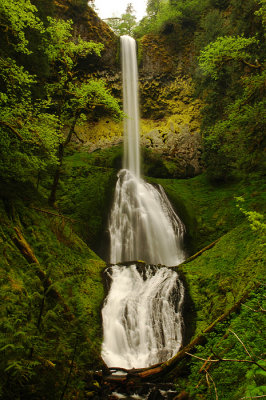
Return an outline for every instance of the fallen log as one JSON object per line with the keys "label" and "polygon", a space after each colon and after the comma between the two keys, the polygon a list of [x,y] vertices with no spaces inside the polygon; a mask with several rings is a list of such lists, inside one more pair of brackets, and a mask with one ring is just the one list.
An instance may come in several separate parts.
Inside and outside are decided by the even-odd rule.
{"label": "fallen log", "polygon": [[[140,378],[142,381],[151,380],[156,380],[167,374],[175,368],[180,361],[190,356],[186,353],[190,353],[194,348],[196,346],[203,343],[206,339],[206,335],[214,329],[218,323],[223,321],[230,316],[229,315],[238,310],[244,301],[248,298],[250,294],[252,289],[259,286],[259,284],[253,284],[235,304],[231,308],[221,315],[213,322],[199,335],[195,338],[186,346],[179,351],[175,356],[163,363],[152,366],[145,368],[134,370],[124,370],[129,373],[126,375],[119,375],[114,378],[114,376],[110,374],[103,379],[114,382],[119,383],[125,383],[130,380],[134,380],[139,381]],[[108,371],[112,371],[111,367]]]}
{"label": "fallen log", "polygon": [[60,214],[50,211],[39,208],[33,206],[29,207],[37,211],[50,215],[55,216],[62,219],[67,220],[73,223],[74,222],[78,222],[77,220],[69,217],[63,216],[65,215]]}
{"label": "fallen log", "polygon": [[[42,282],[46,291],[50,287],[49,293],[52,297],[56,299],[62,306],[64,311],[64,315],[67,320],[71,321],[75,318],[70,309],[63,299],[59,292],[51,286],[53,284],[51,280],[42,269],[38,268],[36,272],[39,278]],[[15,233],[16,231],[16,236],[13,236],[12,239],[14,243],[26,260],[31,264],[40,265],[39,262],[30,246],[23,236],[19,228],[14,226]]]}
{"label": "fallen log", "polygon": [[201,255],[201,254],[215,246],[220,239],[219,237],[218,239],[208,245],[190,257],[185,260],[184,262],[179,265],[179,268],[182,264],[183,265],[195,259]]}
{"label": "fallen log", "polygon": [[206,339],[205,335],[212,331],[216,326],[219,323],[225,320],[231,314],[239,309],[243,302],[247,300],[253,288],[258,286],[260,284],[253,284],[244,294],[231,308],[221,315],[213,322],[199,335],[195,338],[186,346],[182,349],[173,357],[165,362],[161,365],[163,373],[167,372],[171,369],[174,368],[177,363],[186,357],[188,357],[187,353],[192,351],[195,346],[203,343]]}

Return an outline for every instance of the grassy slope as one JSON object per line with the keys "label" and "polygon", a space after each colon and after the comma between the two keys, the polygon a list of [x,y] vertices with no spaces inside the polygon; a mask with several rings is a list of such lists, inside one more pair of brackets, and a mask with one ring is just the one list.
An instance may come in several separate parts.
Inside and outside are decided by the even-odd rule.
{"label": "grassy slope", "polygon": [[182,270],[188,283],[190,295],[194,305],[194,312],[196,312],[196,330],[195,334],[198,334],[219,316],[232,307],[243,295],[248,290],[252,288],[257,281],[263,279],[263,275],[265,258],[265,251],[257,234],[252,232],[248,223],[244,223],[239,225],[223,236],[215,246],[194,260],[182,266]]}
{"label": "grassy slope", "polygon": [[[241,308],[223,323],[219,324],[211,334],[207,335],[205,345],[197,347],[193,354],[203,359],[222,357],[230,359],[250,359],[243,347],[231,331],[236,333],[250,350],[255,361],[262,363],[265,339],[265,320],[262,309],[265,309],[265,301],[263,281],[265,268],[266,250],[263,244],[262,232],[252,230],[250,224],[236,206],[235,196],[243,196],[245,200],[244,207],[249,210],[254,210],[262,214],[265,209],[265,184],[258,180],[214,187],[202,175],[188,180],[170,180],[152,179],[152,181],[162,185],[186,224],[188,231],[190,252],[195,252],[219,238],[217,244],[192,261],[179,267],[184,275],[191,299],[186,309],[187,334],[194,337],[241,298],[245,292],[250,290],[250,297]],[[255,364],[231,362],[207,365],[202,369],[204,361],[192,358],[186,360],[171,373],[171,377],[180,387],[189,392],[192,399],[213,399],[217,395],[221,400],[237,399],[247,396],[266,395],[266,389],[263,385],[264,371]],[[211,377],[205,377],[205,367]],[[255,284],[261,284],[260,288],[255,289]]]}
{"label": "grassy slope", "polygon": [[171,179],[158,179],[150,178],[150,182],[160,183],[164,188],[178,213],[183,220],[187,228],[189,249],[191,254],[206,246],[235,227],[244,220],[243,214],[237,209],[235,197],[242,196],[245,200],[245,207],[258,212],[262,212],[265,206],[266,196],[265,184],[260,181],[255,179],[250,181],[227,184],[222,184],[218,186],[214,186],[210,184],[205,175],[203,174],[194,178],[177,180]]}
{"label": "grassy slope", "polygon": [[121,167],[122,150],[120,145],[111,149],[107,149],[103,151],[96,151],[92,153],[75,153],[65,158],[62,177],[58,191],[58,205],[64,214],[68,215],[77,220],[76,229],[83,239],[96,251],[102,255],[104,248],[108,247],[103,233],[106,229],[108,215],[112,202],[116,179],[117,170]]}
{"label": "grassy slope", "polygon": [[[100,353],[102,333],[100,311],[104,295],[101,274],[106,264],[73,232],[72,227],[60,218],[36,210],[31,207],[48,208],[35,191],[25,187],[21,195],[14,194],[5,187],[6,196],[0,203],[1,226],[0,233],[0,271],[1,299],[0,303],[1,325],[0,349],[2,353],[0,365],[1,371],[0,398],[42,398],[45,392],[45,399],[59,398],[63,391],[70,369],[71,361],[74,355],[74,369],[68,386],[66,398],[77,396],[84,387],[88,371],[101,366]],[[39,261],[40,265],[30,264],[15,245],[13,239],[15,235],[14,227],[18,227]],[[49,287],[47,291],[37,275],[38,268],[44,271],[53,283],[52,287],[61,295],[64,303],[69,307],[70,313],[74,315],[74,319],[69,319],[60,302],[55,298]]]}

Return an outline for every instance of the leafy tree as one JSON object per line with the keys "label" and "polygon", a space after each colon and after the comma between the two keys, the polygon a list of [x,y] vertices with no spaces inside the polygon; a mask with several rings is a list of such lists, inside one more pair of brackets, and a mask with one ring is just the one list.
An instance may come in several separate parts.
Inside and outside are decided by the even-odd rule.
{"label": "leafy tree", "polygon": [[125,13],[121,15],[121,18],[110,18],[106,21],[112,29],[118,36],[127,35],[132,35],[134,29],[136,25],[136,18],[134,14],[135,12],[132,3],[129,3],[126,8]]}
{"label": "leafy tree", "polygon": [[30,73],[16,60],[22,55],[26,57],[30,56],[32,52],[29,46],[30,42],[27,35],[29,31],[43,35],[44,27],[37,15],[37,9],[28,1],[9,2],[2,0],[0,4],[0,20],[5,42],[9,44],[10,54],[8,54],[5,46],[1,47],[0,54],[0,132],[1,152],[0,173],[5,179],[26,180],[57,162],[56,150],[61,139],[60,134],[56,132],[57,117],[48,113],[49,101],[45,100],[35,101],[32,94],[38,78]]}
{"label": "leafy tree", "polygon": [[264,26],[265,29],[266,25],[266,0],[258,0],[258,5],[259,3],[260,7],[255,13],[255,15],[257,15],[261,17],[263,26]]}
{"label": "leafy tree", "polygon": [[53,204],[55,200],[55,196],[60,174],[60,167],[62,163],[64,150],[65,146],[69,143],[75,130],[76,125],[80,119],[89,118],[93,113],[95,109],[104,109],[113,115],[118,118],[122,116],[118,103],[106,88],[102,80],[86,79],[81,79],[77,68],[78,62],[81,57],[86,57],[91,54],[96,54],[99,58],[103,45],[85,41],[80,38],[75,42],[70,40],[72,25],[71,21],[56,20],[49,17],[50,23],[46,30],[46,44],[45,48],[49,61],[53,78],[52,82],[46,85],[48,97],[51,105],[54,109],[59,121],[58,130],[69,129],[64,140],[60,145],[58,151],[58,156],[59,164],[55,172],[51,193],[49,199],[50,203]]}
{"label": "leafy tree", "polygon": [[28,29],[32,30],[36,32],[44,32],[44,29],[42,23],[37,15],[37,9],[30,1],[20,0],[13,2],[6,0],[1,0],[0,5],[0,18],[1,28],[4,33],[5,38],[10,45],[15,51],[20,52],[27,54],[31,54],[28,45],[29,45],[29,41],[27,37],[27,31]]}
{"label": "leafy tree", "polygon": [[164,31],[165,27],[168,25],[173,25],[180,24],[181,19],[182,15],[181,11],[177,8],[173,6],[168,2],[160,2],[156,3],[156,8],[150,7],[150,11],[148,12],[148,16],[143,18],[138,25],[135,30],[135,35],[138,37],[144,35],[148,33],[153,33],[157,34]]}
{"label": "leafy tree", "polygon": [[261,66],[255,61],[251,64],[253,56],[251,54],[247,49],[252,45],[257,44],[257,40],[253,37],[249,38],[229,36],[225,37],[219,37],[218,39],[207,46],[205,48],[201,53],[199,59],[199,65],[203,73],[203,74],[211,76],[214,79],[218,79],[219,72],[224,64],[229,62],[233,60],[240,61],[249,66],[254,68],[258,68]]}
{"label": "leafy tree", "polygon": [[199,29],[195,33],[195,44],[198,51],[201,50],[210,43],[215,41],[219,37],[228,35],[230,33],[229,31],[227,19],[219,9],[212,9],[206,14],[204,13],[199,23]]}
{"label": "leafy tree", "polygon": [[[200,69],[197,73],[197,86],[201,93],[206,105],[203,110],[203,117],[202,131],[204,138],[204,152],[203,157],[206,163],[208,174],[211,179],[217,180],[243,176],[248,173],[261,173],[265,167],[264,163],[263,150],[265,146],[264,130],[265,118],[264,113],[265,103],[263,95],[263,84],[265,77],[263,61],[265,49],[263,37],[263,2],[252,0],[240,4],[235,0],[230,1],[230,12],[224,20],[224,26],[231,35],[221,36],[214,40],[201,50],[199,61]],[[236,11],[238,6],[243,8],[243,13]],[[243,25],[247,29],[242,29]],[[256,30],[256,35],[252,35]]]}
{"label": "leafy tree", "polygon": [[[121,114],[118,104],[105,87],[103,81],[83,79],[77,70],[78,60],[94,53],[98,58],[103,45],[84,41],[79,38],[74,42],[71,38],[72,22],[48,18],[45,24],[38,18],[37,8],[30,1],[20,0],[13,2],[1,0],[0,5],[0,20],[4,43],[0,48],[0,133],[1,151],[0,173],[6,179],[27,180],[56,165],[61,164],[63,155],[63,147],[70,141],[77,122],[82,116],[86,118],[92,115],[96,108],[100,112],[105,109],[118,118]],[[30,72],[29,69],[37,70],[36,60],[31,57],[36,56],[43,61],[47,68],[46,75]],[[62,132],[66,130],[69,126],[68,134],[63,138]],[[52,199],[54,197],[57,184],[54,183]],[[32,46],[32,37],[37,37],[36,43]],[[56,167],[56,173],[58,182],[59,167]]]}
{"label": "leafy tree", "polygon": [[159,0],[148,0],[147,5],[146,11],[149,16],[156,16],[158,13],[160,9],[160,3],[163,1]]}

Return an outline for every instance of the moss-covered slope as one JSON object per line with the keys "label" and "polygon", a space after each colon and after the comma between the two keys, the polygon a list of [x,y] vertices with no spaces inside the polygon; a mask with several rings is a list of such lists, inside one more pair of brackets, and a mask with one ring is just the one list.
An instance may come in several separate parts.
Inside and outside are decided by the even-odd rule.
{"label": "moss-covered slope", "polygon": [[203,174],[195,178],[183,180],[167,179],[150,179],[152,182],[161,184],[164,188],[166,192],[186,226],[188,235],[187,242],[190,254],[194,253],[206,246],[243,222],[245,217],[238,209],[236,197],[242,197],[245,201],[245,208],[262,213],[265,211],[265,203],[266,199],[265,192],[265,183],[259,179],[254,178],[245,181],[233,182],[226,184],[214,185],[209,182],[205,174]]}
{"label": "moss-covered slope", "polygon": [[1,222],[0,235],[0,271],[1,299],[0,303],[1,323],[0,347],[1,351],[1,375],[0,398],[53,399],[61,397],[63,392],[68,392],[64,398],[83,398],[91,380],[90,370],[101,366],[100,351],[102,333],[100,311],[104,295],[101,273],[105,267],[105,263],[74,233],[70,222],[59,215],[57,211],[49,209],[35,191],[25,186],[20,195],[12,193],[12,187],[5,187],[5,196],[1,198],[0,207]]}

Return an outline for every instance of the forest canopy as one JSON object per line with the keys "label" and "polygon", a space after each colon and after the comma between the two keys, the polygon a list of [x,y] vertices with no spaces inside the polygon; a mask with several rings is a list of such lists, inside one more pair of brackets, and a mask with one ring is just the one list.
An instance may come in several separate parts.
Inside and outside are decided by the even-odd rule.
{"label": "forest canopy", "polygon": [[[110,114],[119,119],[122,115],[118,102],[110,93],[103,80],[96,80],[82,76],[77,66],[79,60],[93,53],[99,58],[104,45],[79,38],[75,42],[72,38],[72,20],[67,21],[47,15],[41,18],[38,8],[28,0],[21,0],[14,2],[1,0],[0,5],[1,40],[0,51],[0,104],[1,108],[0,123],[1,158],[0,165],[0,175],[6,180],[26,181],[44,171],[57,166],[62,160],[62,148],[70,139],[76,124],[80,118],[87,119],[92,117],[95,107],[100,107]],[[68,129],[67,138],[62,134]]]}

